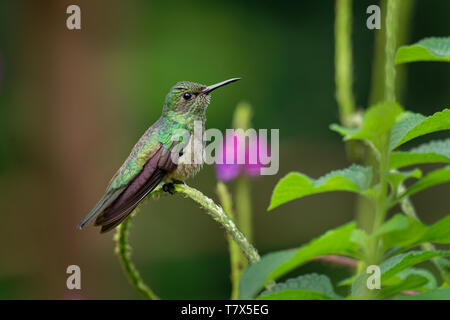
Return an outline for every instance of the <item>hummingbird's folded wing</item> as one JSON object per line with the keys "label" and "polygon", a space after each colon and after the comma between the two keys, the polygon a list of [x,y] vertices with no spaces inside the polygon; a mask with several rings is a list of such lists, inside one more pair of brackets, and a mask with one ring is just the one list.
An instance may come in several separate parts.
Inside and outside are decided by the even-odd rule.
{"label": "hummingbird's folded wing", "polygon": [[140,173],[134,178],[111,205],[105,209],[103,214],[99,215],[95,221],[95,225],[102,226],[101,232],[106,232],[112,229],[121,223],[137,206],[162,180],[167,173],[172,171],[176,168],[176,164],[172,162],[171,155],[171,148],[167,149],[161,144],[159,148],[147,162]]}
{"label": "hummingbird's folded wing", "polygon": [[172,171],[176,168],[176,164],[172,162],[171,153],[172,146],[167,148],[158,141],[155,150],[140,170],[126,184],[122,183],[117,185],[115,182],[122,178],[124,170],[119,170],[113,178],[105,194],[96,205],[79,224],[79,228],[83,228],[87,224],[96,217],[95,225],[102,226],[101,232],[106,232],[112,229],[122,222],[137,206],[162,180],[167,173]]}

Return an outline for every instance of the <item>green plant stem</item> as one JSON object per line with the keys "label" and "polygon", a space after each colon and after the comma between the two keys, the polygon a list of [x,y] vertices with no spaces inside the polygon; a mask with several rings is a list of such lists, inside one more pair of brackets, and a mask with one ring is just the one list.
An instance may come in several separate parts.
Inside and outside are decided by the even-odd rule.
{"label": "green plant stem", "polygon": [[[375,31],[375,36],[374,53],[372,67],[372,71],[370,95],[368,105],[373,105],[384,100],[385,94],[385,68],[385,52],[386,36],[385,29],[383,26],[381,29]],[[412,18],[415,6],[415,0],[403,0],[399,2],[399,15],[396,35],[397,37],[397,47],[405,44],[409,42]],[[397,101],[401,102],[406,86],[406,80],[407,64],[396,66],[396,85],[395,83]],[[386,0],[380,1],[381,13],[381,17],[385,17],[387,6]]]}
{"label": "green plant stem", "polygon": [[237,105],[235,110],[233,116],[232,124],[235,129],[243,129],[244,131],[250,128],[251,126],[251,119],[253,114],[251,105],[247,102],[241,101]]}
{"label": "green plant stem", "polygon": [[[375,41],[370,94],[368,105],[373,105],[384,100],[385,96],[386,60],[386,27],[382,26],[380,30],[375,30]],[[415,0],[403,0],[398,3],[400,12],[397,27],[397,46],[408,43],[410,27],[414,10]],[[358,226],[365,230],[370,230],[374,215],[373,206],[369,200],[363,197],[359,197],[357,201],[357,213],[356,218]],[[403,95],[406,81],[406,65],[397,66],[395,86],[397,100],[400,100]],[[363,162],[365,165],[374,167],[377,161],[371,152],[365,152]],[[387,7],[387,0],[380,0],[381,13],[381,17],[386,17]]]}
{"label": "green plant stem", "polygon": [[[381,29],[376,31],[375,34],[374,48],[372,68],[371,83],[370,95],[368,105],[373,105],[383,100],[385,95],[384,92],[385,87],[384,83],[385,77],[385,51],[386,37],[385,28],[382,27]],[[381,17],[384,17],[386,13],[386,0],[380,0],[380,6],[381,10],[380,11]]]}
{"label": "green plant stem", "polygon": [[[383,223],[385,219],[388,207],[388,183],[387,179],[389,154],[388,151],[388,144],[386,139],[385,147],[384,151],[379,154],[379,164],[378,173],[380,178],[379,187],[375,200],[375,214],[371,234],[369,238],[368,248],[366,254],[365,268],[370,265],[380,265],[382,258],[382,247],[380,243],[380,238],[376,233]],[[373,299],[376,295],[373,291],[367,289],[364,282],[363,299]]]}
{"label": "green plant stem", "polygon": [[129,234],[129,229],[131,225],[132,217],[136,214],[137,210],[135,210],[125,221],[118,226],[116,236],[115,234],[116,248],[116,252],[119,256],[121,261],[122,266],[131,284],[135,286],[138,291],[147,299],[152,300],[159,300],[159,298],[144,282],[139,273],[134,265],[131,260],[131,249],[128,238]]}
{"label": "green plant stem", "polygon": [[[235,194],[234,198],[235,200],[236,218],[237,224],[249,241],[251,242],[253,237],[252,226],[252,215],[251,198],[250,185],[247,177],[241,175],[236,179]],[[243,102],[239,102],[233,115],[233,127],[236,129],[246,130],[251,127],[252,109],[249,103]],[[239,257],[239,264],[243,271],[248,266],[247,260],[240,252]]]}
{"label": "green plant stem", "polygon": [[[352,89],[353,80],[352,45],[351,41],[352,25],[352,0],[336,0],[336,7],[335,26],[334,30],[335,36],[335,74],[336,98],[338,106],[340,122],[343,126],[350,128],[357,127],[362,123],[362,113],[355,110],[355,101]],[[346,141],[345,146],[347,157],[351,162],[360,162],[363,157],[364,151],[364,147],[360,141]]]}
{"label": "green plant stem", "polygon": [[[245,236],[239,229],[233,221],[225,212],[223,208],[214,203],[212,200],[199,191],[185,184],[174,184],[174,194],[177,193],[194,201],[201,205],[211,217],[221,225],[237,244],[249,263],[252,264],[260,260],[260,257],[257,251]],[[168,193],[163,191],[160,186],[151,193],[151,196],[157,198],[162,195],[167,195]]]}
{"label": "green plant stem", "polygon": [[[388,0],[387,5],[386,22],[385,26],[386,30],[385,61],[385,99],[393,101],[395,100],[395,66],[394,62],[396,46],[396,30],[398,15],[398,0]],[[375,202],[375,213],[374,222],[372,228],[372,234],[375,234],[385,219],[388,207],[387,201],[388,187],[387,176],[389,168],[389,152],[388,148],[389,144],[389,135],[384,136],[383,150],[379,150],[378,159],[379,190]],[[374,264],[379,263],[380,255],[379,241],[378,237],[372,236],[371,244],[369,246],[370,250],[368,260],[369,263]]]}
{"label": "green plant stem", "polygon": [[[381,150],[379,150],[378,159],[379,190],[375,202],[375,215],[370,238],[368,246],[367,259],[366,265],[379,265],[382,259],[382,247],[380,244],[380,238],[376,235],[378,230],[384,222],[388,208],[388,193],[389,191],[387,178],[389,169],[389,134],[385,135]],[[387,5],[386,23],[385,26],[386,30],[385,71],[385,100],[395,101],[395,63],[396,39],[396,34],[399,11],[398,0],[388,0]],[[374,298],[375,294],[369,290],[364,290],[364,298]]]}
{"label": "green plant stem", "polygon": [[215,221],[219,223],[234,240],[236,242],[247,259],[249,263],[253,264],[260,259],[259,255],[255,248],[250,243],[242,232],[238,228],[236,225],[224,211],[221,207],[216,204],[209,198],[199,191],[184,184],[176,184],[174,189],[175,193],[178,193],[185,197],[187,197],[198,203]]}
{"label": "green plant stem", "polygon": [[[255,263],[260,260],[260,256],[256,250],[249,242],[232,220],[221,207],[216,204],[209,198],[199,191],[184,184],[175,184],[173,190],[174,194],[177,193],[198,203],[216,221],[220,224],[237,244],[251,264]],[[159,299],[143,281],[131,260],[129,241],[128,237],[129,233],[129,228],[131,221],[137,210],[135,210],[117,229],[117,233],[115,238],[116,244],[116,251],[119,255],[124,271],[131,282],[136,288],[140,292],[148,299]],[[148,197],[158,198],[162,195],[167,195],[168,193],[163,191],[161,187],[157,187]]]}
{"label": "green plant stem", "polygon": [[[240,255],[241,255],[239,247],[230,235],[227,235],[228,242],[230,255],[231,275],[232,290],[231,297],[232,300],[237,300],[239,297],[239,283],[242,272],[242,266],[240,263]],[[231,196],[225,184],[221,182],[218,182],[217,187],[217,192],[222,206],[224,210],[230,218],[234,221],[234,216]]]}
{"label": "green plant stem", "polygon": [[351,12],[352,0],[337,0],[336,3],[335,34],[335,71],[336,97],[339,109],[341,123],[347,127],[352,127],[352,117],[355,111],[355,103],[352,88],[353,79],[352,74],[352,58],[351,35],[351,25],[352,21]]}
{"label": "green plant stem", "polygon": [[379,175],[380,179],[379,184],[379,190],[375,202],[375,214],[374,221],[372,229],[372,245],[369,246],[371,249],[368,262],[370,264],[379,264],[381,259],[381,249],[379,243],[380,237],[374,236],[383,223],[385,219],[388,208],[388,203],[387,199],[388,195],[388,183],[387,179],[388,171],[388,163],[389,159],[388,155],[387,146],[388,145],[386,142],[386,150],[380,154],[379,165]]}
{"label": "green plant stem", "polygon": [[[237,224],[249,241],[252,241],[252,215],[251,202],[250,185],[247,177],[243,176],[239,176],[236,180],[235,191],[235,196],[237,219]],[[242,269],[245,269],[248,265],[247,260],[240,253],[240,264]]]}
{"label": "green plant stem", "polygon": [[236,180],[236,189],[235,193],[236,205],[238,224],[242,231],[246,236],[249,241],[252,241],[252,216],[251,197],[250,184],[248,178],[245,176],[239,176]]}
{"label": "green plant stem", "polygon": [[395,65],[395,55],[397,42],[396,33],[398,21],[399,13],[399,4],[398,0],[388,0],[387,4],[386,25],[385,24],[386,31],[386,40],[385,53],[386,57],[385,64],[385,100],[395,101],[395,78],[396,74]]}

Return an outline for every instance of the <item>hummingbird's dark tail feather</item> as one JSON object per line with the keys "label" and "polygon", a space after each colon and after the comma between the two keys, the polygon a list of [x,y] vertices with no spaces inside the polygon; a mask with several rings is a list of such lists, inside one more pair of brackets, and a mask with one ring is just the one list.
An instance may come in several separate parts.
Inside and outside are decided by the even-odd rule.
{"label": "hummingbird's dark tail feather", "polygon": [[176,165],[171,160],[171,151],[161,146],[159,150],[154,154],[152,158],[148,160],[143,169],[128,185],[111,205],[104,209],[103,213],[96,218],[95,225],[102,226],[101,231],[103,233],[111,230],[122,222],[127,216],[131,214],[141,201],[152,191],[156,188],[163,179],[167,173],[175,169]]}
{"label": "hummingbird's dark tail feather", "polygon": [[103,225],[101,228],[101,233],[105,233],[110,231],[112,230],[124,221],[128,216],[129,215],[124,215],[122,218],[112,223],[107,225]]}
{"label": "hummingbird's dark tail feather", "polygon": [[108,191],[100,200],[95,206],[86,216],[80,223],[78,226],[79,229],[81,229],[92,220],[98,216],[100,214],[117,199],[122,192],[124,188],[120,188],[122,189],[117,189]]}

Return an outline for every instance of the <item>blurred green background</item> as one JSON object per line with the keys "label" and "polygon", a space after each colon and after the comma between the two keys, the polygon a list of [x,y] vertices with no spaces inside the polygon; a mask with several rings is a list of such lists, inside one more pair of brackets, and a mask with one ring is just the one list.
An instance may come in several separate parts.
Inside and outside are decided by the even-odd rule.
{"label": "blurred green background", "polygon": [[[234,107],[241,99],[250,102],[254,109],[254,128],[280,128],[280,170],[278,175],[252,179],[255,245],[261,253],[297,246],[329,229],[353,219],[356,196],[346,193],[331,193],[294,201],[268,213],[266,209],[275,183],[287,172],[295,170],[317,177],[333,169],[348,166],[341,138],[328,129],[329,124],[338,120],[334,81],[334,1],[118,1],[8,1],[0,2],[0,299],[60,299],[73,298],[102,299],[141,298],[129,284],[114,253],[113,232],[101,236],[94,227],[79,231],[76,226],[102,194],[109,180],[140,136],[159,116],[165,95],[176,81],[187,80],[209,84],[240,75],[244,80],[214,93],[208,113],[207,127],[230,128]],[[148,202],[136,217],[131,236],[134,259],[144,278],[163,299],[228,299],[230,290],[227,246],[223,230],[188,199],[166,198]],[[408,76],[402,102],[408,110],[430,114],[450,105],[450,65],[443,63],[415,63],[407,66]],[[369,97],[375,32],[366,28],[366,7],[378,1],[353,1],[354,90],[358,107],[365,108]],[[450,2],[443,0],[416,0],[409,32],[409,44],[428,36],[448,36],[450,32]],[[450,186],[444,185],[419,194],[414,201],[423,221],[430,223],[447,214]],[[214,167],[208,165],[189,183],[216,200]],[[66,267],[72,264],[81,266],[82,291],[69,291],[66,287]],[[81,32],[66,29],[66,8],[70,3],[81,6]],[[326,266],[315,262],[296,272],[326,270]],[[347,270],[334,269],[326,271],[342,278]]]}

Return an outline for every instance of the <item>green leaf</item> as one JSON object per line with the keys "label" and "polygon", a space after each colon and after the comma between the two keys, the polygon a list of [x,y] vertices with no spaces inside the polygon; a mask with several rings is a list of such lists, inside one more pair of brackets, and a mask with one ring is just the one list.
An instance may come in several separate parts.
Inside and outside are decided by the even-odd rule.
{"label": "green leaf", "polygon": [[357,276],[358,275],[354,275],[349,277],[348,277],[342,280],[337,283],[337,286],[347,286],[352,285],[352,283],[356,280]]}
{"label": "green leaf", "polygon": [[409,171],[405,171],[391,170],[388,174],[388,180],[392,185],[394,190],[397,190],[399,184],[406,180],[410,178],[413,178],[418,179],[422,177],[422,173],[420,169],[416,169]]}
{"label": "green leaf", "polygon": [[[443,218],[430,226],[426,226],[418,220],[401,214],[396,214],[382,225],[374,235],[382,238],[383,248],[385,252],[394,247],[400,248],[404,250],[426,242],[431,242],[441,244],[450,244],[450,216]],[[357,279],[361,281],[361,276],[355,276],[342,280],[338,285],[343,286],[353,284]],[[446,263],[450,268],[450,262],[444,258],[440,257],[435,260],[439,260],[441,267],[445,268]],[[393,283],[384,277],[382,277],[382,284],[392,285]],[[356,229],[352,235],[352,239],[356,240],[356,236],[361,229]],[[364,241],[359,241],[361,248],[363,245]]]}
{"label": "green leaf", "polygon": [[295,256],[298,249],[290,249],[288,250],[278,251],[269,253],[261,257],[261,260],[256,263],[252,264],[245,270],[239,283],[240,299],[252,299],[265,284],[274,278],[272,274],[278,267],[287,261],[291,261]]}
{"label": "green leaf", "polygon": [[[386,260],[380,265],[381,277],[382,282],[388,280],[400,272],[412,266],[417,264],[431,259],[437,257],[450,256],[450,250],[438,250],[436,251],[412,251],[394,256]],[[363,271],[356,279],[353,283],[352,288],[352,296],[356,297],[361,296],[366,284],[368,275]]]}
{"label": "green leaf", "polygon": [[367,251],[368,250],[369,236],[365,230],[361,229],[355,229],[352,234],[350,240],[351,241],[356,243],[357,245],[358,243],[359,248],[363,249],[363,251]]}
{"label": "green leaf", "polygon": [[[450,272],[450,262],[447,258],[439,257],[437,258],[435,258],[434,261],[445,273]],[[450,283],[445,282],[442,286],[450,286]]]}
{"label": "green leaf", "polygon": [[299,248],[281,251],[268,254],[262,257],[260,261],[249,266],[245,271],[242,276],[240,284],[240,299],[252,299],[264,285],[272,280],[276,279],[316,257],[324,255],[335,254],[355,257],[359,257],[358,250],[358,244],[352,240],[352,236],[355,230],[355,223],[351,222],[328,232]]}
{"label": "green leaf", "polygon": [[405,112],[399,116],[391,131],[389,148],[392,150],[405,143],[415,138],[426,134],[450,129],[450,109],[445,109],[442,111],[434,114],[428,117],[416,113]]}
{"label": "green leaf", "polygon": [[379,229],[376,235],[381,236],[383,241],[383,246],[385,251],[393,247],[398,246],[406,249],[420,244],[426,242],[430,242],[442,244],[446,244],[450,243],[450,215],[442,219],[430,226],[425,225],[416,219],[408,217],[402,214],[396,214],[382,225]]}
{"label": "green leaf", "polygon": [[402,214],[397,214],[383,224],[378,230],[377,235],[381,236],[383,241],[383,247],[385,251],[393,247],[398,246],[405,248],[408,248],[419,243],[424,242],[420,240],[424,238],[427,231],[427,226],[423,224],[418,220],[413,218],[408,217]]}
{"label": "green leaf", "polygon": [[297,172],[290,173],[281,179],[276,186],[273,192],[268,210],[271,210],[276,207],[289,201],[313,194],[332,191],[347,191],[360,193],[366,190],[370,185],[372,178],[372,169],[368,167],[364,167],[357,165],[353,165],[346,169],[333,171],[323,176],[316,180],[312,179],[305,175]]}
{"label": "green leaf", "polygon": [[433,290],[437,288],[437,282],[433,274],[429,271],[425,269],[410,267],[400,272],[394,276],[387,280],[382,281],[382,286],[397,286],[406,280],[409,276],[413,275],[417,275],[422,277],[426,279],[426,284],[422,285],[415,286],[414,288],[410,287],[409,289],[403,289],[400,291],[413,289],[420,290]]}
{"label": "green leaf", "polygon": [[412,251],[394,256],[386,260],[380,265],[382,279],[386,280],[395,275],[401,271],[407,268],[422,262],[426,261],[435,257],[439,257],[450,256],[450,250],[438,250],[434,251]]}
{"label": "green leaf", "polygon": [[397,285],[385,287],[381,289],[378,295],[381,298],[392,296],[398,293],[403,291],[417,289],[415,288],[421,287],[428,283],[428,279],[420,275],[416,274],[413,274],[409,275]]}
{"label": "green leaf", "polygon": [[292,290],[290,289],[283,290],[285,291],[271,293],[266,295],[257,297],[256,300],[330,300],[330,298],[323,294],[319,292],[309,290],[301,289]]}
{"label": "green leaf", "polygon": [[397,64],[420,61],[441,61],[450,62],[450,37],[444,37],[440,38],[436,37],[432,37],[430,38],[426,38],[421,40],[415,44],[408,46],[403,46],[398,49],[395,59],[395,63]]}
{"label": "green leaf", "polygon": [[450,300],[450,288],[439,288],[432,291],[425,292],[417,295],[408,296],[404,295],[397,296],[393,299],[398,300]]}
{"label": "green leaf", "polygon": [[391,153],[390,162],[390,168],[397,168],[424,163],[450,163],[450,137],[449,139],[432,141],[421,145],[408,151],[400,151]]}
{"label": "green leaf", "polygon": [[420,269],[411,267],[404,270],[400,272],[396,275],[385,281],[382,281],[382,285],[385,287],[379,292],[379,297],[385,297],[392,296],[400,292],[408,290],[433,290],[437,288],[437,282],[435,278],[431,272],[425,269]]}
{"label": "green leaf", "polygon": [[390,101],[385,101],[370,107],[365,113],[362,125],[356,129],[350,129],[334,124],[330,126],[331,129],[338,132],[344,136],[344,140],[366,140],[380,152],[385,149],[385,147],[388,142],[388,134],[395,123],[397,117],[402,113],[402,107],[397,103]]}
{"label": "green leaf", "polygon": [[406,196],[409,196],[428,188],[445,183],[450,181],[450,166],[446,166],[446,167],[433,171],[428,174],[423,178],[418,181],[407,189],[398,199],[400,199]]}
{"label": "green leaf", "polygon": [[303,275],[296,278],[289,279],[285,282],[276,284],[271,288],[263,292],[256,299],[273,300],[319,300],[340,299],[340,297],[335,293],[330,280],[326,275],[312,274]]}
{"label": "green leaf", "polygon": [[434,224],[428,228],[425,234],[420,241],[423,242],[432,242],[442,244],[446,244],[450,243],[450,215],[449,215]]}

